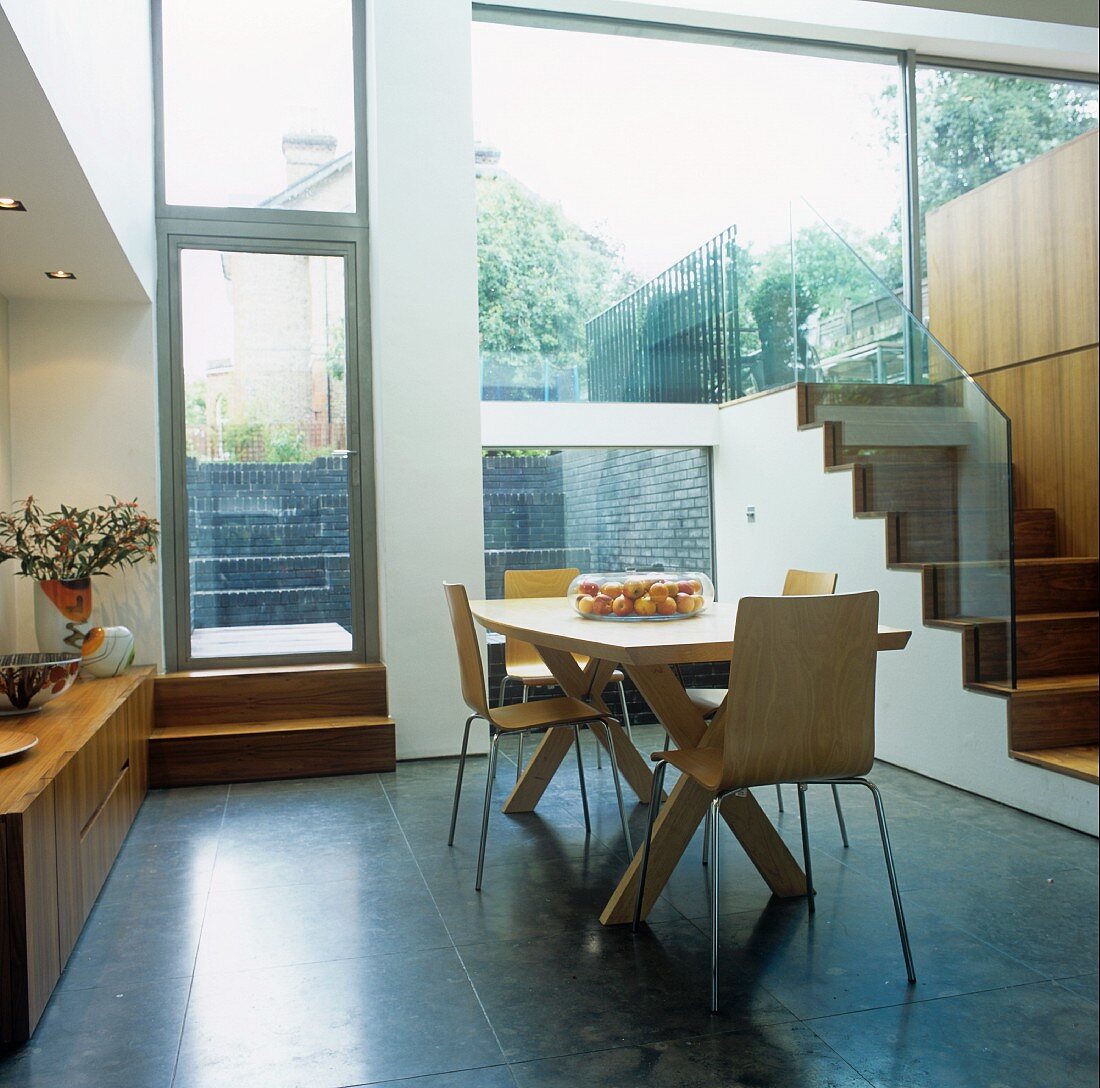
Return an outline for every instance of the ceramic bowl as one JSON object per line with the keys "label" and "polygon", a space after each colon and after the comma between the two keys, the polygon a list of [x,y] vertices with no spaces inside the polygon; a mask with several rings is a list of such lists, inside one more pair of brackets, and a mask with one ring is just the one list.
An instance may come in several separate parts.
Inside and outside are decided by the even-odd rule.
{"label": "ceramic bowl", "polygon": [[81,663],[81,655],[49,653],[0,654],[0,716],[27,714],[40,710],[46,703],[67,691],[76,679]]}

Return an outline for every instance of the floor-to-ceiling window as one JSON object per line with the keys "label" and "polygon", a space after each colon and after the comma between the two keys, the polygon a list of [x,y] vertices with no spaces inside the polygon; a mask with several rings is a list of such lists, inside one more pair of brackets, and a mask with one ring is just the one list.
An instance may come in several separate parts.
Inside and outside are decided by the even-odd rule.
{"label": "floor-to-ceiling window", "polygon": [[162,0],[157,9],[160,51],[158,201],[161,250],[165,443],[170,654],[176,667],[278,660],[336,660],[374,656],[377,620],[364,606],[373,560],[370,490],[369,370],[358,286],[365,278],[366,221],[362,173],[364,8],[360,0],[318,0],[304,20],[295,4],[254,0]]}
{"label": "floor-to-ceiling window", "polygon": [[868,273],[841,258],[827,221],[893,290],[901,287],[905,200],[898,55],[715,36],[660,36],[633,25],[574,22],[544,19],[543,24],[474,21],[473,44],[481,349],[484,399],[716,402],[793,378],[783,350],[791,317],[792,227],[799,250],[797,309],[813,312],[828,351],[840,352],[873,333],[874,315],[858,312],[869,292]]}

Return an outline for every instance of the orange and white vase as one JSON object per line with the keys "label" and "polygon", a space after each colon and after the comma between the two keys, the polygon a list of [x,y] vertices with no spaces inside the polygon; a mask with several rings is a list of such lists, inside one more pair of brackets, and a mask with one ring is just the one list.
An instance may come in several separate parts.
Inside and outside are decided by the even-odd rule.
{"label": "orange and white vase", "polygon": [[41,652],[71,652],[78,655],[82,652],[83,643],[90,626],[89,622],[92,606],[92,587],[90,578],[70,580],[45,580],[36,583],[34,594],[35,633]]}
{"label": "orange and white vase", "polygon": [[132,664],[135,652],[135,641],[132,632],[124,626],[101,627],[95,626],[90,628],[84,640],[82,666],[84,672],[98,678],[105,678],[115,676],[124,671]]}

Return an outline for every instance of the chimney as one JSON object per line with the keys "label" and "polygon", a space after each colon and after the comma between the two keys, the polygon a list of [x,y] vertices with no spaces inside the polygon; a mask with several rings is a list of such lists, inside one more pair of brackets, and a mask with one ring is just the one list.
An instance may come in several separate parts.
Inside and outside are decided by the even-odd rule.
{"label": "chimney", "polygon": [[318,167],[332,161],[338,141],[334,136],[316,131],[297,131],[284,134],[282,147],[286,163],[288,187],[314,171]]}

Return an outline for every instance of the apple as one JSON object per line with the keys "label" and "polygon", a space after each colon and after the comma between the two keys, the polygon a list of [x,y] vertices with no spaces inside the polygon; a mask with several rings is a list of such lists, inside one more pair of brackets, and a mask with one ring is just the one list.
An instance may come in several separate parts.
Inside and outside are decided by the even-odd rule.
{"label": "apple", "polygon": [[625,595],[620,595],[613,600],[612,610],[616,616],[627,616],[634,612],[635,602],[629,597]]}
{"label": "apple", "polygon": [[677,594],[675,601],[678,613],[685,614],[689,614],[695,610],[695,600],[692,594],[682,592]]}
{"label": "apple", "polygon": [[701,594],[702,590],[702,583],[697,579],[693,578],[688,580],[693,592],[696,594]]}
{"label": "apple", "polygon": [[621,582],[609,581],[601,586],[601,593],[613,599],[623,594],[625,588]]}
{"label": "apple", "polygon": [[595,597],[587,594],[579,595],[576,601],[576,605],[577,611],[583,614],[590,614],[594,611]]}
{"label": "apple", "polygon": [[663,582],[657,581],[652,584],[648,592],[649,597],[656,603],[669,598],[669,588],[667,584]]}
{"label": "apple", "polygon": [[578,588],[578,593],[588,596],[594,597],[598,595],[600,590],[597,582],[591,579],[584,579]]}
{"label": "apple", "polygon": [[682,580],[677,583],[678,593],[687,594],[693,594],[695,591],[694,587],[690,581]]}
{"label": "apple", "polygon": [[674,597],[666,597],[656,602],[656,610],[658,614],[664,616],[677,614],[677,603]]}
{"label": "apple", "polygon": [[706,601],[702,594],[698,593],[694,595],[694,610],[697,611],[704,608]]}
{"label": "apple", "polygon": [[644,596],[635,602],[634,606],[636,614],[640,616],[651,616],[656,614],[657,608],[656,603],[648,596]]}
{"label": "apple", "polygon": [[645,594],[646,590],[644,580],[637,578],[629,578],[624,582],[623,591],[624,595],[632,601],[640,598]]}
{"label": "apple", "polygon": [[613,605],[613,598],[607,594],[601,593],[593,599],[593,612],[598,615],[607,615],[611,613]]}

